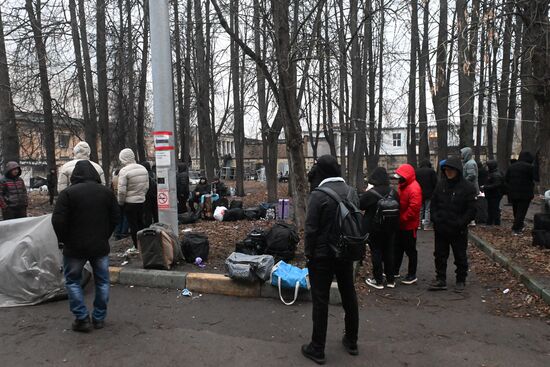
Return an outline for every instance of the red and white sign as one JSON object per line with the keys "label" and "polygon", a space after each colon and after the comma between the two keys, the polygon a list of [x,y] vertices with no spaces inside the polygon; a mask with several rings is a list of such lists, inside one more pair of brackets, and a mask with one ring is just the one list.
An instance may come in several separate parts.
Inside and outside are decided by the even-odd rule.
{"label": "red and white sign", "polygon": [[154,132],[154,140],[155,150],[158,151],[165,151],[174,150],[174,146],[170,144],[170,139],[173,134],[169,131],[158,131]]}
{"label": "red and white sign", "polygon": [[157,196],[157,200],[158,208],[161,209],[168,209],[170,208],[169,191],[170,190],[164,189],[159,189],[158,192]]}

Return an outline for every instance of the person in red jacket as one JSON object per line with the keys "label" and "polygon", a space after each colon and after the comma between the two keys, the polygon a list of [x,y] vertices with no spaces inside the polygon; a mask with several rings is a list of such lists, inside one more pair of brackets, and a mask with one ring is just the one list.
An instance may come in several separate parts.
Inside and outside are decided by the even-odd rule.
{"label": "person in red jacket", "polygon": [[400,217],[399,231],[395,246],[395,275],[398,277],[404,254],[405,252],[409,260],[407,276],[400,282],[409,285],[417,282],[416,272],[417,266],[416,234],[419,224],[419,217],[422,204],[422,190],[416,179],[415,169],[409,164],[402,164],[396,171],[395,177],[399,179]]}

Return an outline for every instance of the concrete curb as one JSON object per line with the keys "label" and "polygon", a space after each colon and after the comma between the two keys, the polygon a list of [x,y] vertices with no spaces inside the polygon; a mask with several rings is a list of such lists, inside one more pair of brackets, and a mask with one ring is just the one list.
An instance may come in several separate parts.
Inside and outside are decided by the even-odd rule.
{"label": "concrete curb", "polygon": [[[222,274],[204,273],[189,273],[178,271],[155,270],[130,268],[113,267],[109,267],[110,279],[112,284],[130,285],[157,288],[182,289],[186,288],[195,293],[216,294],[221,295],[243,297],[255,297],[279,299],[278,289],[272,286],[267,282],[263,284],[257,283],[244,283],[236,282],[227,277]],[[341,299],[337,285],[334,281],[331,286],[329,304],[341,304]],[[311,295],[309,291],[300,290],[297,302],[311,302]],[[282,293],[283,298],[288,301],[293,299],[294,294],[294,290],[284,289]]]}
{"label": "concrete curb", "polygon": [[509,271],[516,277],[532,292],[542,298],[544,302],[550,305],[550,288],[545,288],[538,280],[533,277],[524,269],[518,265],[513,263],[513,261],[496,249],[491,246],[491,245],[474,234],[470,232],[469,235],[469,240],[472,242],[489,257],[497,263]]}

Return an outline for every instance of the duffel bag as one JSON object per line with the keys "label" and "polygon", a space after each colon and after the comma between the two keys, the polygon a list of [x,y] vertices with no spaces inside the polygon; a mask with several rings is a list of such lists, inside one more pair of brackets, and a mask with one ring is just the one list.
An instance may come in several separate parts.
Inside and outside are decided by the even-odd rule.
{"label": "duffel bag", "polygon": [[194,213],[189,211],[178,215],[178,223],[181,224],[191,224],[195,223],[200,219],[201,211],[198,211]]}
{"label": "duffel bag", "polygon": [[242,209],[243,207],[243,202],[240,200],[232,200],[230,204],[229,209],[235,209],[237,208]]}
{"label": "duffel bag", "polygon": [[239,208],[235,208],[233,209],[228,209],[225,213],[223,219],[223,221],[237,221],[245,219],[244,210]]}
{"label": "duffel bag", "polygon": [[550,214],[542,213],[536,213],[534,216],[534,229],[537,230],[541,230],[550,231]]}
{"label": "duffel bag", "polygon": [[532,231],[533,241],[533,246],[537,246],[542,247],[548,249],[550,249],[550,231],[544,230],[534,230]]}
{"label": "duffel bag", "polygon": [[260,215],[261,211],[259,207],[251,207],[253,208],[248,208],[244,209],[244,214],[247,220],[258,220],[262,217]]}
{"label": "duffel bag", "polygon": [[[301,269],[295,266],[288,264],[283,261],[279,261],[272,269],[270,277],[270,284],[278,288],[280,299],[286,305],[293,305],[297,299],[300,288],[305,289],[310,289],[308,269],[307,268]],[[288,302],[283,298],[281,289],[283,288],[294,289],[294,297],[292,301]]]}
{"label": "duffel bag", "polygon": [[258,280],[265,281],[269,279],[274,263],[273,257],[269,255],[250,255],[234,252],[225,260],[226,270],[230,278],[234,280],[253,282]]}
{"label": "duffel bag", "polygon": [[182,245],[182,249],[183,255],[187,263],[194,263],[196,258],[199,257],[205,262],[208,260],[209,250],[209,243],[208,238],[205,234],[193,232],[189,232],[184,234]]}
{"label": "duffel bag", "polygon": [[299,237],[296,230],[296,226],[282,222],[276,222],[266,234],[266,247],[264,253],[274,256],[276,261],[283,260],[288,262],[294,258],[297,245],[299,241]]}

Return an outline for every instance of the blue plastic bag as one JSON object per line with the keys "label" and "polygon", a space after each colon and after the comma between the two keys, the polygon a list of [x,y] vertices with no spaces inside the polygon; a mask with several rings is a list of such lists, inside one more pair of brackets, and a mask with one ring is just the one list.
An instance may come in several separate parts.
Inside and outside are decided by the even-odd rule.
{"label": "blue plastic bag", "polygon": [[[271,285],[278,287],[280,299],[286,305],[292,305],[296,301],[298,294],[300,288],[306,289],[310,288],[307,268],[301,269],[295,266],[288,264],[281,260],[272,268],[270,279]],[[295,289],[294,299],[290,302],[285,301],[282,296],[281,289],[284,288]]]}

